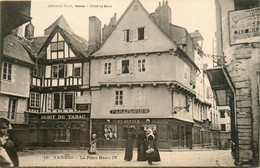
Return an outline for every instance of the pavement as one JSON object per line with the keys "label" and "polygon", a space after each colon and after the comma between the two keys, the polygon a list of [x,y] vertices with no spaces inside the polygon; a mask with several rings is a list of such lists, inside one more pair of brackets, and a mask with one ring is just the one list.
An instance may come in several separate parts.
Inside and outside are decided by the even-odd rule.
{"label": "pavement", "polygon": [[72,167],[76,166],[85,167],[169,167],[167,166],[176,167],[195,167],[199,167],[203,166],[210,167],[222,167],[226,166],[230,167],[234,167],[234,161],[231,155],[231,150],[188,150],[166,151],[160,151],[161,162],[153,162],[153,165],[148,165],[147,161],[142,162],[136,161],[137,155],[137,151],[138,150],[134,149],[133,154],[133,161],[124,161],[124,155],[125,151],[116,149],[117,150],[108,150],[98,149],[96,155],[89,155],[87,150],[64,149],[43,149],[36,149],[19,152],[18,153],[21,167],[31,167],[42,166],[46,167],[63,166]]}

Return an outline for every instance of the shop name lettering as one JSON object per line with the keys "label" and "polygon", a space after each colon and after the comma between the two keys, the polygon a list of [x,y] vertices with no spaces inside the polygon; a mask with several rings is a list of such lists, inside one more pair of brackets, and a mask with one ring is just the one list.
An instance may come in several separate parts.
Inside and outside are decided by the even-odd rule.
{"label": "shop name lettering", "polygon": [[41,118],[42,119],[52,120],[61,119],[86,119],[86,116],[84,115],[42,115]]}
{"label": "shop name lettering", "polygon": [[148,109],[113,109],[115,110],[110,110],[110,113],[113,114],[135,114],[144,113],[148,113],[151,111]]}
{"label": "shop name lettering", "polygon": [[94,156],[84,155],[76,156],[68,154],[63,154],[65,155],[52,155],[54,156],[48,155],[44,155],[43,157],[45,160],[50,159],[65,160],[79,159],[81,160],[85,159],[94,160],[103,160],[108,159],[106,160],[112,159],[116,159],[119,157],[117,156]]}

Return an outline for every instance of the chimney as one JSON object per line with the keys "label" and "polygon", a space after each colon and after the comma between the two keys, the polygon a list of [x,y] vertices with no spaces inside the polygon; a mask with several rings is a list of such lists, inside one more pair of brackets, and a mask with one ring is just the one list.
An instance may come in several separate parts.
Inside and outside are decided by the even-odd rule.
{"label": "chimney", "polygon": [[171,9],[168,4],[168,1],[163,2],[161,7],[161,3],[159,3],[159,5],[155,11],[154,15],[155,20],[158,24],[163,29],[165,33],[170,34],[170,26],[172,17],[171,13]]}
{"label": "chimney", "polygon": [[32,23],[28,23],[30,24],[26,25],[25,30],[25,38],[30,39],[33,37],[34,37],[34,27]]}
{"label": "chimney", "polygon": [[114,13],[114,15],[110,20],[109,24],[107,25],[105,24],[102,30],[102,43],[104,41],[109,34],[116,24],[117,23],[116,18],[116,13]]}
{"label": "chimney", "polygon": [[101,43],[101,22],[97,17],[93,16],[92,16],[90,17],[89,18],[89,50],[92,51],[98,47]]}

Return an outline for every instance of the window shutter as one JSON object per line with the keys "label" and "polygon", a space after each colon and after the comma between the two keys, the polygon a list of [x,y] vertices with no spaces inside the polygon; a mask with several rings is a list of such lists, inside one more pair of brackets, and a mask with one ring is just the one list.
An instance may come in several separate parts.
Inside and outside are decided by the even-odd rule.
{"label": "window shutter", "polygon": [[129,30],[129,41],[132,42],[133,40],[133,31],[131,30]]}
{"label": "window shutter", "polygon": [[147,73],[150,69],[150,58],[146,58],[145,61],[145,70]]}
{"label": "window shutter", "polygon": [[142,106],[145,106],[146,102],[146,96],[145,92],[146,94],[145,89],[141,89],[143,90],[140,92],[142,92],[141,103]]}
{"label": "window shutter", "polygon": [[144,39],[148,39],[148,30],[146,26],[144,29]]}
{"label": "window shutter", "polygon": [[122,60],[117,60],[117,73],[118,75],[122,73]]}
{"label": "window shutter", "polygon": [[123,92],[123,104],[124,106],[127,105],[128,101],[128,97],[127,90],[126,89],[122,90]]}
{"label": "window shutter", "polygon": [[51,56],[50,45],[48,45],[47,49],[46,53],[47,51],[47,59],[51,59]]}
{"label": "window shutter", "polygon": [[127,36],[126,38],[127,34],[127,31],[125,29],[123,32],[124,42],[126,42]]}
{"label": "window shutter", "polygon": [[50,78],[51,76],[51,66],[46,66],[45,78]]}
{"label": "window shutter", "polygon": [[73,71],[73,67],[72,69],[73,65],[71,64],[67,64],[67,77],[71,77],[73,73],[72,74]]}
{"label": "window shutter", "polygon": [[133,34],[133,41],[137,41],[138,30],[136,29],[134,29],[133,32],[134,36]]}
{"label": "window shutter", "polygon": [[129,62],[129,73],[133,73],[133,59],[130,59]]}

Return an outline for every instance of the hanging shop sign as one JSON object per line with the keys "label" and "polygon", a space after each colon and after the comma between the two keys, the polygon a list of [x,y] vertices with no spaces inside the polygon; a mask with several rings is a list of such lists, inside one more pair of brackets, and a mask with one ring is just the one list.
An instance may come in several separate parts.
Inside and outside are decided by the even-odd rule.
{"label": "hanging shop sign", "polygon": [[148,113],[151,111],[148,109],[114,109],[109,111],[111,112],[109,113],[114,114],[139,114]]}
{"label": "hanging shop sign", "polygon": [[41,115],[40,119],[47,120],[55,120],[66,119],[70,120],[81,119],[86,119],[86,115],[84,114],[48,114],[46,115]]}
{"label": "hanging shop sign", "polygon": [[248,9],[244,10],[234,11],[229,12],[229,21],[230,39],[230,43],[231,45],[245,43],[259,42],[260,40],[260,21],[259,23],[260,17],[260,8],[258,7],[256,8]]}

